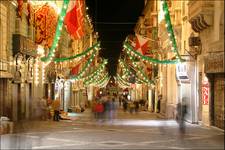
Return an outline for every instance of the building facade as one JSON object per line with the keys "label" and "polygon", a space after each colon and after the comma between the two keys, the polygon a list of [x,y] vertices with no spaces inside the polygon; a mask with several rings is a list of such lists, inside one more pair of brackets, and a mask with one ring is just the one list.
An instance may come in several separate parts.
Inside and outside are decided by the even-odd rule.
{"label": "building facade", "polygon": [[190,23],[193,31],[190,36],[190,40],[189,47],[192,53],[196,54],[197,64],[197,80],[199,107],[198,120],[202,122],[203,124],[215,126],[224,129],[224,1],[191,1],[187,3],[188,7],[188,20]]}

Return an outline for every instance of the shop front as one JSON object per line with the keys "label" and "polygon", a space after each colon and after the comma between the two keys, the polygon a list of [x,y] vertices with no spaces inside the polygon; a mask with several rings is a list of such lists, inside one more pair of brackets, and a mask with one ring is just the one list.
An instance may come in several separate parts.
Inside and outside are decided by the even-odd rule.
{"label": "shop front", "polygon": [[203,103],[202,101],[203,106],[208,106],[209,111],[210,125],[215,126],[219,128],[224,129],[224,82],[225,84],[224,75],[224,52],[219,52],[221,53],[212,53],[205,57],[205,68],[204,68],[206,76],[207,76],[208,80],[209,81],[205,80],[202,85],[202,95]]}
{"label": "shop front", "polygon": [[189,56],[183,56],[186,60],[187,61],[176,65],[176,71],[178,86],[178,102],[181,102],[186,104],[188,109],[187,110],[186,118],[185,119],[189,122],[193,123],[197,123],[198,121],[198,117],[197,119],[198,113],[197,108],[198,110],[197,95],[197,89],[196,84],[197,86],[196,77],[196,61],[192,58]]}

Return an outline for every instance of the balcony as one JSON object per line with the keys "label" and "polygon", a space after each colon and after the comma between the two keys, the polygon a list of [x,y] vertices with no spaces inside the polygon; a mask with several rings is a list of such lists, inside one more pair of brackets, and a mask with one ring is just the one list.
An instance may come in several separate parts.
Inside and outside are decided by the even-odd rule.
{"label": "balcony", "polygon": [[188,8],[189,12],[188,15],[190,24],[191,22],[192,28],[195,32],[200,32],[205,29],[212,25],[213,23],[213,19],[214,5],[214,1],[190,1],[188,4]]}
{"label": "balcony", "polygon": [[10,72],[10,62],[2,59],[0,59],[0,78],[12,78],[12,74]]}

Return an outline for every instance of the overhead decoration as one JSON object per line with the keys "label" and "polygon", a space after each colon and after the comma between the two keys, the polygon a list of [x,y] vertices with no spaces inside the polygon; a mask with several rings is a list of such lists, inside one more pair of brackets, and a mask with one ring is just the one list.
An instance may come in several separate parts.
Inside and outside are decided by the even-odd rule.
{"label": "overhead decoration", "polygon": [[42,57],[41,60],[45,62],[47,62],[51,60],[54,54],[55,50],[58,45],[58,42],[60,37],[63,24],[64,16],[66,15],[66,11],[68,6],[69,0],[64,0],[63,3],[62,8],[60,14],[58,18],[58,21],[55,33],[54,39],[52,44],[49,50],[49,52],[47,56],[46,57]]}
{"label": "overhead decoration", "polygon": [[165,0],[161,0],[163,1],[162,6],[163,4],[163,10],[166,23],[166,26],[168,34],[170,39],[170,43],[172,44],[173,49],[172,49],[176,54],[176,58],[183,61],[181,58],[177,49],[177,45],[173,29],[171,22],[169,11],[167,3]]}
{"label": "overhead decoration", "polygon": [[[172,48],[172,52],[175,52],[176,55],[175,58],[173,58],[166,60],[160,60],[156,58],[149,57],[144,55],[146,51],[145,52],[146,44],[145,46],[147,39],[140,39],[143,37],[139,37],[139,41],[143,41],[142,44],[138,44],[141,42],[136,42],[136,44],[132,43],[132,41],[129,42],[127,38],[125,42],[124,43],[124,48],[129,55],[129,52],[132,56],[137,57],[143,61],[150,62],[148,63],[163,64],[175,64],[185,60],[181,59],[181,58],[177,49],[177,46],[175,38],[174,33],[171,22],[170,17],[169,11],[168,9],[167,2],[164,0],[163,1],[163,9],[165,17],[167,31],[170,39],[170,41]],[[144,49],[140,49],[141,48],[145,48]],[[138,49],[136,48],[140,48]]]}
{"label": "overhead decoration", "polygon": [[54,8],[47,3],[44,5],[40,6],[36,8],[35,13],[35,25],[35,43],[43,45],[46,48],[50,48],[52,45],[55,34],[56,27],[57,23],[57,17],[58,17],[57,13]]}
{"label": "overhead decoration", "polygon": [[79,0],[75,1],[71,1],[68,8],[68,11],[65,17],[65,21],[64,22],[68,33],[75,39],[80,39],[83,35],[84,37],[84,18],[83,14],[84,10],[84,0]]}
{"label": "overhead decoration", "polygon": [[93,83],[97,86],[101,86],[104,82],[110,78],[108,73],[104,73],[106,74],[102,76],[100,80],[97,80]]}
{"label": "overhead decoration", "polygon": [[88,55],[88,53],[92,52],[90,51],[94,49],[99,50],[100,48],[100,42],[97,42],[97,43],[93,45],[93,46],[88,48],[81,53],[73,56],[61,58],[55,58],[54,61],[57,62],[62,62],[67,61],[78,58],[82,57],[86,57],[84,56]]}
{"label": "overhead decoration", "polygon": [[148,42],[149,40],[148,39],[143,37],[140,35],[136,34],[135,42],[132,42],[132,46],[134,46],[134,49],[138,52],[143,55],[145,55],[148,49]]}
{"label": "overhead decoration", "polygon": [[97,87],[101,88],[105,87],[108,83],[110,79],[110,77],[108,76],[98,84],[95,86],[99,86]]}
{"label": "overhead decoration", "polygon": [[34,12],[35,14],[34,9],[30,2],[28,2],[27,5],[27,9],[28,13],[27,17],[28,23],[29,25],[33,25],[34,23]]}
{"label": "overhead decoration", "polygon": [[127,42],[124,43],[124,47],[125,49],[127,54],[131,53],[131,55],[139,58],[143,60],[144,61],[146,61],[150,63],[163,64],[175,64],[181,61],[179,60],[181,59],[169,60],[161,60],[153,58],[146,56],[145,56],[141,54],[135,50],[134,51],[133,47]]}
{"label": "overhead decoration", "polygon": [[96,55],[96,51],[95,49],[93,53],[87,61],[87,62],[78,74],[78,75],[70,77],[72,78],[70,79],[77,80],[82,79],[85,73],[85,72],[87,69],[91,64],[94,59],[94,58]]}
{"label": "overhead decoration", "polygon": [[72,68],[70,74],[73,75],[77,75],[79,71],[80,66],[81,64],[80,63],[78,64],[74,67]]}
{"label": "overhead decoration", "polygon": [[104,71],[105,65],[107,64],[107,60],[105,59],[104,59],[102,64],[99,65],[98,68],[89,75],[86,76],[88,77],[83,78],[85,83],[88,83],[86,82],[91,83],[96,79],[96,77],[100,76],[100,73]]}
{"label": "overhead decoration", "polygon": [[[138,73],[135,75],[138,83],[141,84],[141,83],[145,83],[154,84],[154,82],[152,80],[148,79],[148,78],[145,73],[144,73],[140,67],[137,67],[135,71]],[[123,68],[124,66],[126,72],[127,71],[129,70],[128,67],[123,60],[119,60],[119,61]],[[137,66],[132,58],[131,58],[133,65]],[[130,72],[127,74],[131,75],[133,73]],[[138,74],[140,74],[141,78],[137,75]]]}
{"label": "overhead decoration", "polygon": [[23,0],[17,0],[18,7],[17,8],[17,16],[22,19],[23,3]]}

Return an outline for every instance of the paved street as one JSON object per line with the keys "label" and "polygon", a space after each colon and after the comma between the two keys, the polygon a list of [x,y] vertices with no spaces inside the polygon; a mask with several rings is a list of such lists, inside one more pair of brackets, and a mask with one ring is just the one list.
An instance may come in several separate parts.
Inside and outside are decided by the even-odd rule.
{"label": "paved street", "polygon": [[149,112],[140,112],[137,114],[131,114],[120,111],[117,115],[117,119],[112,122],[97,122],[92,120],[92,114],[87,110],[84,114],[75,114],[72,121],[70,120],[63,120],[59,122],[47,121],[37,121],[22,123],[15,128],[17,133],[4,135],[1,136],[1,149],[9,149],[7,148],[16,149],[224,149],[224,131],[210,127],[211,128],[192,124],[187,124],[186,132],[184,135],[179,132],[177,123],[173,120],[165,120],[159,115],[153,114]]}

